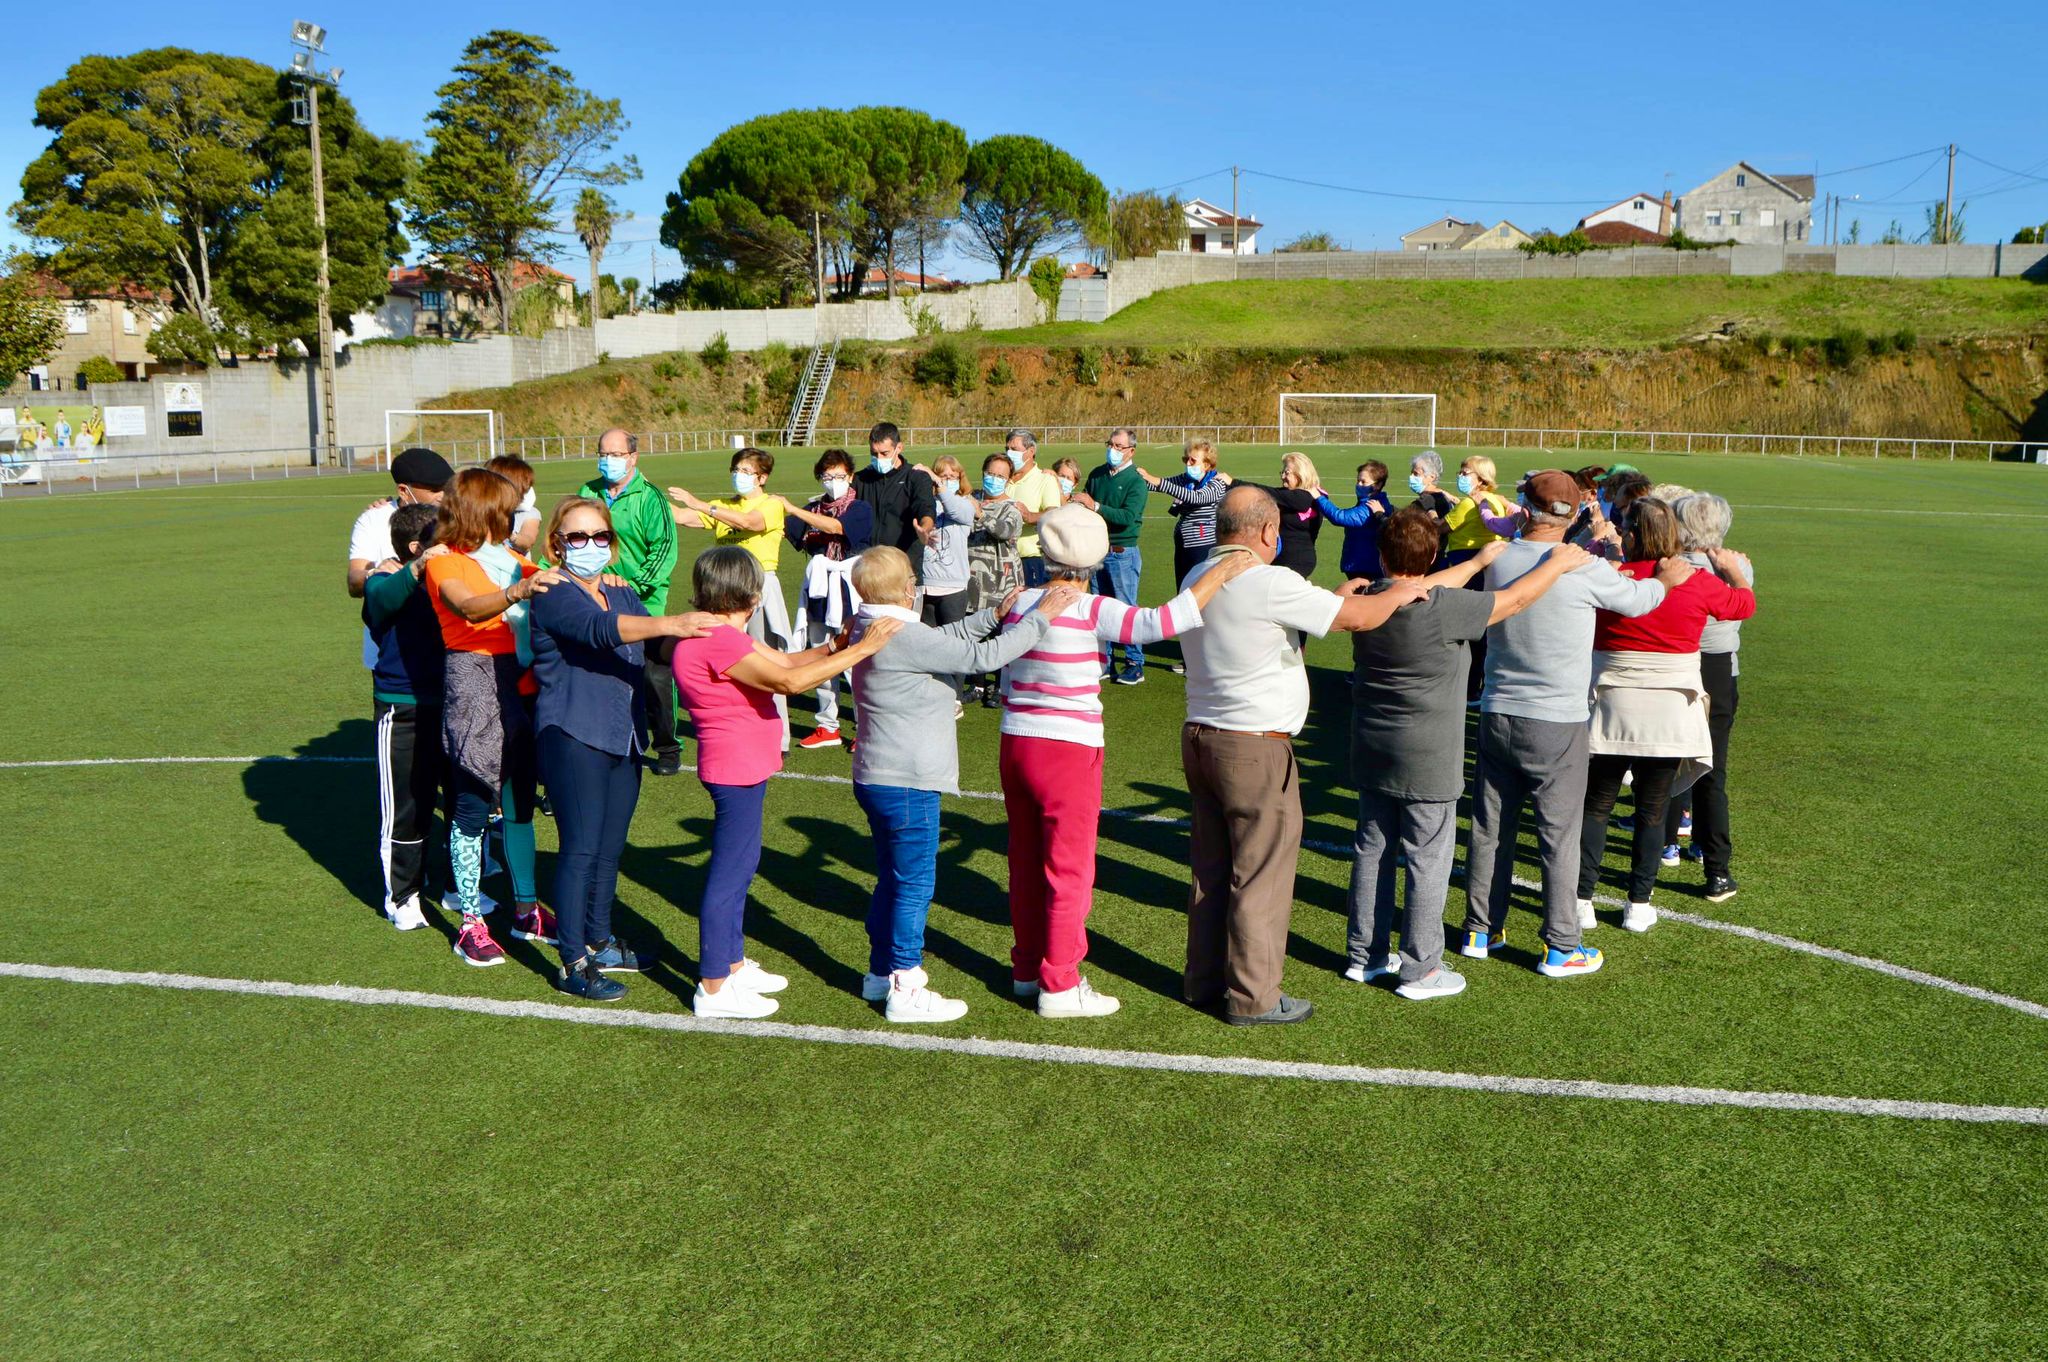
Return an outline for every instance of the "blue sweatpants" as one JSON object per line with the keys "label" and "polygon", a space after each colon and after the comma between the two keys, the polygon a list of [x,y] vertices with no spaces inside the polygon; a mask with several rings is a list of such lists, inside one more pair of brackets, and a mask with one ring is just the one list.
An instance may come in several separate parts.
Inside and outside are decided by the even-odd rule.
{"label": "blue sweatpants", "polygon": [[703,782],[715,805],[711,853],[700,911],[699,975],[706,981],[725,979],[733,966],[744,958],[744,912],[748,893],[761,859],[764,810],[768,781],[750,785],[728,785]]}

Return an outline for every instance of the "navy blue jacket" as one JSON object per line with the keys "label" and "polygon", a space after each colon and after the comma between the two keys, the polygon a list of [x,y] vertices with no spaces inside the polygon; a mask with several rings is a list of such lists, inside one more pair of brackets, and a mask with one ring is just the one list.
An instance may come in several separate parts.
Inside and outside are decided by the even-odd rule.
{"label": "navy blue jacket", "polygon": [[365,583],[362,616],[378,652],[372,672],[374,698],[389,703],[439,707],[443,702],[445,655],[439,622],[427,595],[408,567],[372,576]]}
{"label": "navy blue jacket", "polygon": [[602,609],[579,584],[563,582],[533,597],[530,609],[533,672],[539,686],[534,732],[553,726],[593,749],[621,756],[642,752],[646,717],[643,644],[620,641],[618,619],[625,615],[647,616],[647,610],[630,586],[602,586],[610,610]]}

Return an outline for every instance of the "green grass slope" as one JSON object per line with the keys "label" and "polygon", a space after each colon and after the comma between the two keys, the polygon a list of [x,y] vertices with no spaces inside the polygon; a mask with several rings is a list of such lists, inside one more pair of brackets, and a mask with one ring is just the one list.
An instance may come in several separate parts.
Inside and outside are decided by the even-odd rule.
{"label": "green grass slope", "polygon": [[[590,1346],[617,1358],[863,1356],[1551,1358],[2020,1357],[2048,1352],[2034,1286],[2048,1271],[2048,1167],[2039,1130],[1126,1072],[761,1039],[616,1031],[494,1017],[0,980],[0,1163],[10,1227],[0,1238],[0,1358],[549,1358]],[[2030,467],[1657,457],[1650,473],[1728,494],[1763,597],[1745,640],[1733,773],[1740,898],[1707,908],[1692,865],[1665,874],[1661,902],[2048,1003],[2048,969],[2026,926],[2042,869],[2039,676],[2048,665],[2048,602],[2034,589],[2048,518],[2048,476]],[[1089,974],[1126,1007],[1104,1023],[1043,1024],[1008,999],[1002,804],[948,799],[929,966],[971,1013],[942,1034],[1436,1070],[2048,1106],[2043,1021],[2016,1011],[1674,921],[1641,938],[1602,928],[1608,968],[1571,984],[1541,980],[1524,954],[1468,964],[1465,995],[1425,1006],[1341,981],[1347,861],[1304,853],[1286,982],[1318,1005],[1309,1025],[1247,1035],[1178,1003],[1187,834],[1169,822],[1105,818]],[[15,592],[0,620],[10,705],[0,711],[0,761],[190,755],[367,756],[370,706],[340,564],[347,524],[377,486],[363,478],[0,503],[0,552],[68,564],[65,590]],[[373,909],[375,788],[360,763],[0,769],[0,866],[12,960],[554,1001],[543,954],[516,942],[508,969],[463,970],[440,931],[394,934]],[[857,996],[873,851],[847,786],[790,780],[773,786],[749,950],[794,980],[776,1020],[884,1030]],[[628,1006],[686,1011],[711,808],[690,776],[647,783],[624,865],[621,927],[659,957]],[[1107,805],[1132,816],[1184,817],[1180,680],[1156,667],[1145,685],[1107,694]],[[1342,640],[1312,645],[1316,705],[1300,745],[1310,839],[1342,846],[1351,834]],[[994,715],[973,709],[957,724],[965,789],[996,790]],[[651,478],[716,488],[722,456],[649,459]],[[1168,593],[1166,516],[1147,521],[1145,598]],[[544,504],[588,474],[582,464],[541,465]],[[1270,477],[1277,450],[1226,449],[1234,473]],[[792,753],[793,772],[844,778],[846,755]],[[1358,451],[1316,451],[1333,482]],[[774,484],[804,490],[796,458]],[[1510,932],[1534,939],[1526,901]]]}
{"label": "green grass slope", "polygon": [[2024,335],[2048,331],[2048,288],[2022,280],[1901,280],[1781,275],[1758,277],[1709,276],[1649,279],[1497,281],[1308,281],[1216,283],[1173,288],[1146,297],[1100,324],[1064,323],[990,334],[990,339],[1018,343],[1185,346],[1635,349],[1680,341],[1735,322],[1741,331],[1818,338],[1849,330],[1886,335],[1908,330],[1923,340]]}

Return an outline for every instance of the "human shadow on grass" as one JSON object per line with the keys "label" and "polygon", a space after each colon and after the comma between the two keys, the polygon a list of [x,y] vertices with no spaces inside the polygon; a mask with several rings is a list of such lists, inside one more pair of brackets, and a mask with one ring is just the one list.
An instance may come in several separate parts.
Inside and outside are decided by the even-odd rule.
{"label": "human shadow on grass", "polygon": [[[384,888],[378,858],[378,798],[374,724],[366,718],[344,719],[329,733],[300,744],[287,759],[255,761],[243,770],[243,785],[259,819],[282,830],[310,859],[335,879],[350,896],[381,920]],[[430,840],[429,875],[435,866]]]}

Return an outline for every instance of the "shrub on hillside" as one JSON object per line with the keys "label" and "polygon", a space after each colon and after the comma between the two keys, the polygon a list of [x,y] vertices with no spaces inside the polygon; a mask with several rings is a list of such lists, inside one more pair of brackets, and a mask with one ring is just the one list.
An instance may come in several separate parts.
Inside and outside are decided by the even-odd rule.
{"label": "shrub on hillside", "polygon": [[1095,386],[1100,384],[1102,373],[1101,355],[1098,350],[1083,347],[1075,352],[1075,377],[1077,382],[1086,386]]}
{"label": "shrub on hillside", "polygon": [[926,386],[940,388],[956,398],[973,389],[978,381],[978,365],[973,350],[959,341],[944,337],[921,352],[913,363],[912,376],[917,382]]}
{"label": "shrub on hillside", "polygon": [[1007,356],[999,355],[988,372],[987,381],[990,387],[995,388],[1008,387],[1016,381],[1016,374]]}
{"label": "shrub on hillside", "polygon": [[715,373],[723,373],[731,357],[731,349],[725,333],[721,330],[715,333],[699,352],[699,357],[706,367]]}
{"label": "shrub on hillside", "polygon": [[1531,240],[1517,244],[1517,249],[1529,255],[1573,256],[1600,248],[1581,230],[1575,228],[1570,232],[1562,235],[1547,231],[1539,234]]}
{"label": "shrub on hillside", "polygon": [[1047,256],[1033,262],[1027,276],[1031,287],[1039,299],[1045,322],[1056,319],[1059,298],[1066,274],[1057,257]]}
{"label": "shrub on hillside", "polygon": [[874,366],[881,352],[870,341],[859,338],[843,339],[839,344],[836,361],[837,368],[853,371],[861,371]]}
{"label": "shrub on hillside", "polygon": [[684,376],[694,366],[694,357],[685,351],[680,351],[658,357],[650,367],[654,376],[664,381],[673,382]]}

